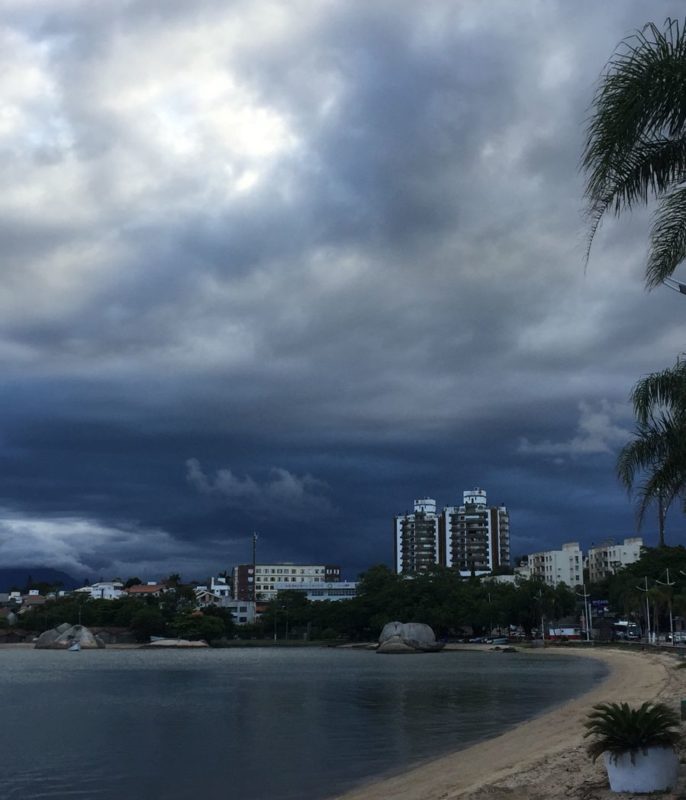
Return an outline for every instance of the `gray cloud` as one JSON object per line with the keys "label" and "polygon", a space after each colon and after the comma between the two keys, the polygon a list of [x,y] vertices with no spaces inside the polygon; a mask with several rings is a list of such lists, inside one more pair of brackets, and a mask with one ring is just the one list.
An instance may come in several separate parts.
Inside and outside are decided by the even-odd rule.
{"label": "gray cloud", "polygon": [[328,499],[322,493],[327,488],[325,483],[308,474],[298,476],[283,468],[270,468],[268,479],[261,484],[248,475],[241,477],[237,476],[228,468],[219,469],[213,478],[206,475],[197,459],[192,458],[186,461],[188,482],[201,493],[220,497],[227,505],[245,508],[248,514],[263,516],[305,518],[315,515],[329,515],[334,511]]}
{"label": "gray cloud", "polygon": [[612,418],[619,412],[626,416],[625,406],[613,407],[606,401],[602,401],[599,407],[594,408],[582,401],[579,406],[579,419],[577,427],[577,434],[567,441],[556,442],[546,441],[532,443],[525,436],[520,441],[519,452],[526,454],[536,454],[558,456],[579,456],[604,453],[612,454],[616,447],[626,443],[631,437],[631,431],[615,423]]}
{"label": "gray cloud", "polygon": [[[338,558],[356,568],[391,555],[387,520],[425,490],[451,502],[475,482],[512,507],[516,535],[554,545],[581,526],[580,502],[608,509],[589,538],[628,533],[634,524],[631,507],[614,479],[613,456],[630,426],[627,394],[639,375],[669,365],[683,346],[683,299],[674,293],[642,291],[648,212],[604,225],[585,274],[583,268],[582,178],[577,170],[585,117],[595,81],[617,40],[648,19],[662,20],[672,10],[666,2],[576,3],[385,2],[365,4],[194,3],[101,3],[12,0],[3,10],[0,55],[4,108],[0,121],[0,234],[3,244],[0,337],[4,400],[0,432],[3,506],[34,519],[66,515],[116,529],[126,520],[170,536],[169,552],[222,560],[242,557],[239,545],[253,520],[240,505],[289,507],[289,525],[263,515],[261,543],[283,558]],[[119,549],[131,561],[146,548],[137,528]],[[193,485],[183,478],[188,453],[198,456]],[[564,461],[564,478],[551,471],[551,459]]]}

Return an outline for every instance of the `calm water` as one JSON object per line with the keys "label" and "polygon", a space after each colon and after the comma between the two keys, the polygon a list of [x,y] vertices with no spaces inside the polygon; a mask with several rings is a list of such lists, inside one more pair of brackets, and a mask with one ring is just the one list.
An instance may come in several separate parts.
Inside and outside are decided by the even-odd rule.
{"label": "calm water", "polygon": [[314,800],[332,795],[371,776],[389,773],[489,736],[585,690],[604,675],[604,668],[593,660],[513,654],[458,652],[405,657],[384,657],[368,651],[314,650],[254,650],[158,651],[127,650],[72,653],[28,650],[0,650],[0,751],[2,758],[0,793],[2,800],[31,800],[35,798],[98,800],[158,798],[186,800],[195,796],[235,797],[244,800]]}

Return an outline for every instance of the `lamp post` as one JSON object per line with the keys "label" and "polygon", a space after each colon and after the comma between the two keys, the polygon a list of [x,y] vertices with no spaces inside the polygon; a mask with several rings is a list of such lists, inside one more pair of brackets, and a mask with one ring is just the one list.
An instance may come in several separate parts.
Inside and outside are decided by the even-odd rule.
{"label": "lamp post", "polygon": [[645,593],[646,615],[646,624],[647,634],[646,639],[647,643],[651,644],[651,633],[650,614],[648,594],[649,591],[648,586],[648,579],[646,575],[645,580],[645,587],[637,586],[636,588]]}
{"label": "lamp post", "polygon": [[256,601],[256,565],[257,543],[258,536],[256,532],[253,532],[252,541],[252,563],[253,571],[252,594],[252,602],[255,603]]}
{"label": "lamp post", "polygon": [[678,281],[672,278],[666,278],[661,282],[667,287],[682,294],[686,294],[686,284]]}
{"label": "lamp post", "polygon": [[542,644],[545,648],[545,631],[544,622],[543,599],[543,593],[541,589],[536,596],[538,599],[540,604],[541,624],[541,630]]}
{"label": "lamp post", "polygon": [[586,639],[589,643],[591,639],[591,627],[592,623],[590,605],[588,601],[590,594],[588,594],[584,583],[582,585],[583,593],[576,592],[577,596],[584,598],[584,613],[586,632]]}
{"label": "lamp post", "polygon": [[[673,624],[672,603],[671,592],[670,592],[668,600],[669,613],[670,631],[671,643],[674,647],[674,629]],[[675,581],[670,582],[669,577],[669,568],[666,568],[666,581],[655,580],[659,584],[665,586],[669,588],[675,585]]]}

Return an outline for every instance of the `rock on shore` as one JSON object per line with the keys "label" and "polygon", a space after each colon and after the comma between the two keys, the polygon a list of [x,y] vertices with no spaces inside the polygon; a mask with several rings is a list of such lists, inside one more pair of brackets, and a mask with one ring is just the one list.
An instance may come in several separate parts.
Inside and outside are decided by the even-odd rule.
{"label": "rock on shore", "polygon": [[93,635],[89,629],[81,625],[71,625],[64,623],[56,628],[46,631],[39,636],[35,644],[35,648],[40,649],[67,649],[77,641],[82,649],[96,649],[105,647],[105,643],[97,636]]}
{"label": "rock on shore", "polygon": [[422,623],[403,623],[396,621],[385,625],[379,637],[378,653],[389,654],[417,653],[426,652],[436,652],[443,649],[444,645],[436,641],[435,635],[430,626]]}

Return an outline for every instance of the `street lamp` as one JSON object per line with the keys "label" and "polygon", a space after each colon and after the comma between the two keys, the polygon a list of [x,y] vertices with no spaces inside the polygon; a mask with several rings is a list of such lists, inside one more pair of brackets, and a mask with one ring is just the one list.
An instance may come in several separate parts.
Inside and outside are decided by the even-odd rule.
{"label": "street lamp", "polygon": [[543,599],[543,593],[541,589],[536,596],[538,599],[540,604],[541,622],[541,628],[542,644],[545,648],[545,631],[544,622]]}
{"label": "street lamp", "polygon": [[682,294],[686,294],[686,284],[680,282],[672,278],[663,278],[663,284],[669,288]]}
{"label": "street lamp", "polygon": [[[672,646],[674,646],[674,629],[673,625],[672,602],[672,597],[670,592],[668,603],[669,611],[670,629],[670,633]],[[664,586],[671,587],[675,585],[675,581],[670,582],[669,577],[669,568],[666,568],[666,576],[667,580],[664,582],[657,579],[656,580],[657,583]]]}
{"label": "street lamp", "polygon": [[638,586],[636,588],[645,593],[646,613],[646,617],[647,637],[646,639],[647,643],[651,643],[651,634],[650,615],[648,593],[649,592],[648,585],[648,579],[646,575],[645,580],[645,588]]}
{"label": "street lamp", "polygon": [[590,596],[586,591],[585,583],[582,585],[583,593],[576,592],[577,596],[584,598],[584,614],[586,630],[586,638],[587,642],[590,642],[591,636],[591,627],[592,623],[591,616],[591,609],[588,600]]}

